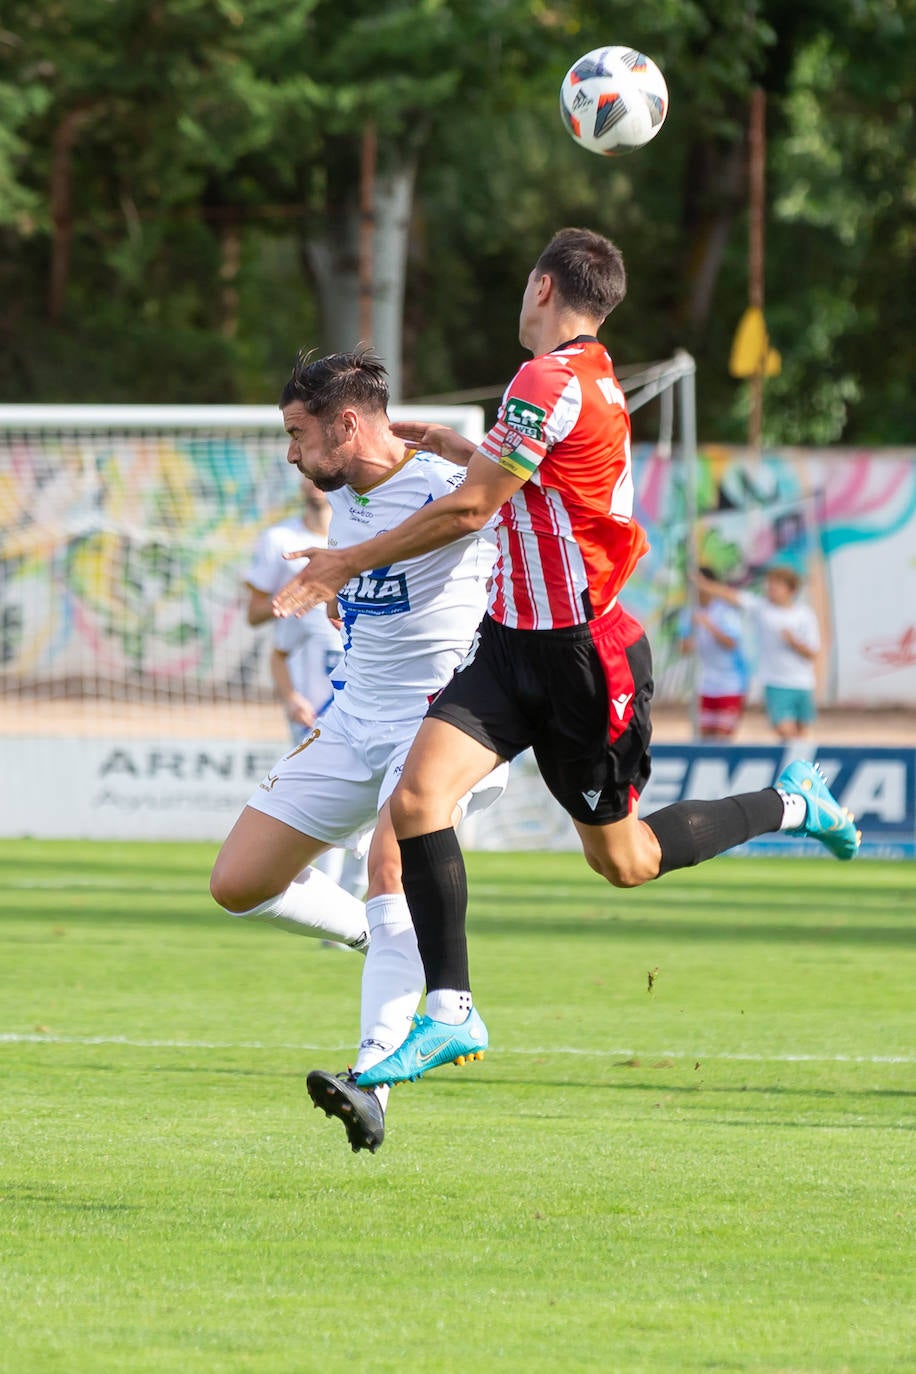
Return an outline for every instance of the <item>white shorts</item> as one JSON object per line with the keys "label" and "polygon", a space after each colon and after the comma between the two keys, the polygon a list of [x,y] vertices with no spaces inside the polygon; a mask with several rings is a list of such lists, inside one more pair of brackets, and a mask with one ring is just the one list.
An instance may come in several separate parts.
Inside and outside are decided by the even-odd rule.
{"label": "white shorts", "polygon": [[[327,844],[354,847],[363,833],[375,825],[377,814],[391,795],[403,769],[405,759],[423,717],[394,721],[364,721],[343,711],[334,700],[301,743],[270,769],[247,805]],[[492,804],[506,788],[509,767],[505,763],[492,771],[458,803],[464,815]]]}

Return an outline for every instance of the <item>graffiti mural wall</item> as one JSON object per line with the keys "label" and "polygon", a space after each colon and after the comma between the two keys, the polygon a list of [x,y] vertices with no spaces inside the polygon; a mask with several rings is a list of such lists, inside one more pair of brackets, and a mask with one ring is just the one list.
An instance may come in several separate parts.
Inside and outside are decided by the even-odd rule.
{"label": "graffiti mural wall", "polygon": [[[847,705],[916,704],[916,451],[784,450],[766,453],[754,463],[741,451],[706,447],[700,453],[696,474],[696,558],[734,585],[760,590],[763,570],[772,563],[788,564],[805,579],[801,595],[815,608],[820,624],[823,649],[819,671],[819,697],[823,704]],[[685,579],[688,534],[684,474],[677,463],[645,451],[637,457],[637,515],[648,531],[653,549],[640,566],[625,602],[647,625],[654,648],[660,697],[683,697],[689,672],[678,649],[688,591]],[[748,642],[749,658],[754,665],[754,644]]]}
{"label": "graffiti mural wall", "polygon": [[108,691],[205,699],[269,688],[265,667],[266,642],[246,625],[240,579],[260,529],[296,509],[297,478],[286,463],[283,436],[186,434],[53,436],[44,434],[8,438],[0,454],[0,668],[10,687],[67,685],[69,690]]}
{"label": "graffiti mural wall", "polygon": [[[40,434],[0,437],[0,684],[8,691],[120,692],[186,699],[270,694],[265,662],[268,643],[245,624],[239,581],[260,528],[296,508],[296,478],[286,464],[283,436],[231,434]],[[916,703],[916,451],[781,450],[750,464],[738,451],[704,448],[696,470],[697,558],[737,585],[758,587],[763,569],[773,561],[788,562],[805,577],[804,594],[818,613],[824,646],[819,696],[824,704]],[[678,648],[688,596],[686,490],[682,466],[644,448],[634,458],[638,518],[646,527],[652,544],[623,600],[645,623],[654,647],[660,699],[685,697],[689,668]]]}

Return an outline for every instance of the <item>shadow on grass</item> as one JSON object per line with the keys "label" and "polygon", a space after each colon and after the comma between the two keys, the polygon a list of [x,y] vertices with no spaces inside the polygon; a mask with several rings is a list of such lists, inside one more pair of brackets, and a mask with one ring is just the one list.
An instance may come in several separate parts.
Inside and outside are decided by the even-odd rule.
{"label": "shadow on grass", "polygon": [[[794,924],[788,919],[735,919],[735,903],[720,900],[703,903],[708,919],[698,921],[692,913],[657,915],[650,911],[625,916],[596,909],[589,913],[526,915],[533,902],[509,896],[499,902],[501,914],[490,914],[480,904],[474,905],[473,898],[467,926],[471,937],[494,936],[527,940],[586,937],[613,941],[617,939],[695,941],[706,943],[755,942],[832,944],[916,949],[916,926],[868,924],[868,915],[851,909],[847,923],[844,912],[832,917],[826,909],[822,921]],[[3,940],[10,944],[33,944],[67,935],[68,926],[77,932],[83,924],[101,930],[110,925],[123,929],[138,925],[187,929],[190,936],[204,928],[219,927],[227,938],[264,938],[259,926],[230,918],[221,912],[167,911],[147,900],[109,911],[88,898],[85,910],[54,908],[28,910],[25,929],[4,931]]]}
{"label": "shadow on grass", "polygon": [[[287,1080],[301,1079],[304,1093],[306,1074],[316,1065],[310,1061],[307,1067],[291,1069],[256,1069],[215,1066],[211,1064],[175,1064],[159,1062],[153,1066],[90,1062],[86,1059],[71,1063],[55,1063],[54,1074],[116,1074],[122,1077],[135,1076],[154,1078],[176,1075],[210,1078]],[[124,1048],[148,1050],[154,1047],[128,1045]]]}
{"label": "shadow on grass", "polygon": [[[699,922],[689,916],[657,916],[625,917],[606,915],[555,917],[489,916],[478,910],[469,917],[468,927],[470,936],[495,935],[526,939],[568,937],[578,934],[615,940],[620,938],[650,940],[667,939],[716,943],[720,942],[831,943],[882,947],[887,946],[916,949],[916,929],[899,926],[830,923],[828,918],[823,923],[796,925],[787,921],[759,920],[711,920]],[[703,907],[706,912],[717,910],[734,915],[734,904],[711,902]]]}
{"label": "shadow on grass", "polygon": [[4,1186],[4,1196],[7,1201],[44,1204],[63,1210],[93,1213],[112,1213],[135,1212],[141,1209],[138,1204],[120,1203],[109,1203],[96,1200],[70,1199],[53,1193],[39,1192],[28,1185],[19,1185],[12,1183]]}
{"label": "shadow on grass", "polygon": [[[533,1077],[486,1077],[479,1075],[453,1087],[476,1090],[506,1087],[553,1091],[598,1093],[639,1092],[655,1095],[694,1097],[749,1095],[779,1098],[806,1098],[832,1100],[843,1099],[916,1099],[916,1091],[904,1089],[838,1088],[796,1088],[777,1085],[710,1085],[703,1081],[686,1084],[672,1083],[664,1078],[649,1080],[610,1080],[606,1078],[589,1082],[581,1082]],[[908,1129],[916,1129],[916,1125],[910,1125]],[[568,1116],[565,1112],[556,1115]]]}

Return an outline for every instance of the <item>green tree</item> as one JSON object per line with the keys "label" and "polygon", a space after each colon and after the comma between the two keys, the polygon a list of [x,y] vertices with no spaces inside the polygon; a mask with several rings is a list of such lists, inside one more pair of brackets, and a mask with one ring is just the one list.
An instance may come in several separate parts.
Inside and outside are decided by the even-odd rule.
{"label": "green tree", "polygon": [[[617,238],[627,255],[631,290],[606,332],[618,362],[636,362],[686,345],[698,359],[702,434],[741,440],[746,390],[727,375],[728,345],[746,300],[746,124],[750,88],[764,86],[769,112],[767,319],[785,370],[766,390],[768,439],[898,441],[908,434],[914,201],[914,0],[811,0],[803,7],[781,0],[621,0],[612,13],[595,0],[358,0],[345,10],[325,0],[70,0],[7,0],[0,37],[0,373],[6,395],[32,399],[224,400],[270,398],[297,344],[351,347],[363,330],[360,164],[370,130],[378,147],[372,209],[371,335],[397,371],[403,350],[407,395],[500,385],[519,359],[516,325],[520,287],[536,251],[561,223],[587,222]],[[567,66],[587,49],[620,40],[636,43],[658,60],[670,84],[671,112],[659,139],[630,159],[599,159],[573,146],[557,117],[557,90]]]}

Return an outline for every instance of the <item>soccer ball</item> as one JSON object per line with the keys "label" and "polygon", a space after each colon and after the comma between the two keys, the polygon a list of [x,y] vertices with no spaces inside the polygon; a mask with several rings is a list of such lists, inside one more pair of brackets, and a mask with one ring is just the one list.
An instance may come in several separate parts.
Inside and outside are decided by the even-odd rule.
{"label": "soccer ball", "polygon": [[664,122],[668,107],[668,90],[661,72],[652,59],[625,45],[594,49],[578,59],[566,74],[560,92],[561,115],[568,132],[579,145],[592,152],[608,156],[625,154],[642,147],[655,137]]}

